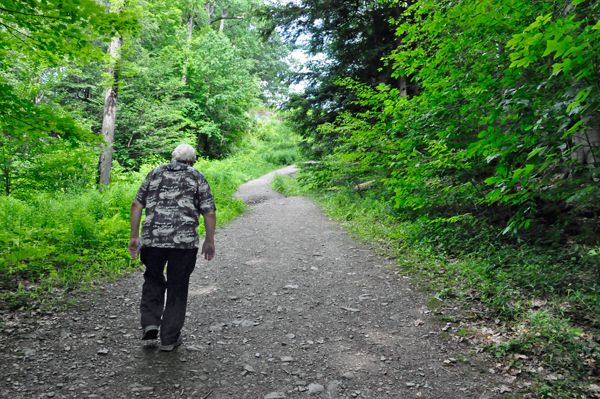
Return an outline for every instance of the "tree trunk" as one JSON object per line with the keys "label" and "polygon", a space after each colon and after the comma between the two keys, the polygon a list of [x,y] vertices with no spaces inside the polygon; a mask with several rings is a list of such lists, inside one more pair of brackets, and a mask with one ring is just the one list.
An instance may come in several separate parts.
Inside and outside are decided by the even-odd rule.
{"label": "tree trunk", "polygon": [[196,147],[197,152],[203,156],[208,156],[208,154],[210,147],[210,137],[206,134],[204,134],[200,133],[197,138],[197,142]]}
{"label": "tree trunk", "polygon": [[[592,165],[598,161],[597,156],[600,145],[600,119],[597,113],[591,113],[593,114],[582,118],[583,122],[580,128],[582,131],[575,133],[572,137],[572,142],[574,146],[579,146],[571,155],[572,160],[576,161],[581,165]],[[567,5],[565,12],[566,14],[575,11],[574,21],[582,21],[586,16],[584,12],[587,1],[575,7],[572,2]],[[550,73],[552,73],[552,67],[553,59],[549,55],[548,62]],[[571,88],[579,88],[581,84],[573,79]]]}
{"label": "tree trunk", "polygon": [[572,137],[573,144],[578,147],[572,154],[572,159],[576,161],[581,165],[591,165],[598,161],[596,157],[598,153],[598,149],[600,148],[600,128],[593,122],[592,117],[589,116],[584,118],[584,122],[581,127],[583,128],[587,127],[588,129],[582,132],[575,133]]}
{"label": "tree trunk", "polygon": [[[398,81],[398,88],[400,92],[400,96],[403,98],[407,97],[408,93],[407,86],[407,77],[403,75],[400,75]],[[403,9],[401,7],[399,3],[394,9],[397,23],[406,23],[402,17],[402,13]],[[397,46],[400,47],[402,43],[402,38],[396,34],[396,38],[395,38]]]}
{"label": "tree trunk", "polygon": [[406,76],[402,75],[400,75],[398,83],[400,92],[400,96],[404,98],[405,97],[407,97],[407,80]]}
{"label": "tree trunk", "polygon": [[114,37],[109,47],[109,53],[111,56],[111,62],[108,71],[112,78],[112,86],[106,89],[102,132],[105,143],[101,144],[102,152],[100,159],[100,180],[99,178],[100,190],[105,185],[109,184],[111,180],[111,168],[113,151],[114,133],[116,121],[117,101],[119,77],[119,71],[118,62],[121,54],[121,50],[123,43],[123,37]]}
{"label": "tree trunk", "polygon": [[[187,49],[189,53],[189,51],[191,47],[191,43],[193,31],[193,12],[190,11],[189,15],[188,26],[188,34],[186,46]],[[186,84],[188,76],[187,75],[187,60],[183,67],[182,82],[184,84]]]}
{"label": "tree trunk", "polygon": [[6,196],[9,196],[11,192],[10,181],[10,167],[7,165],[5,168],[4,172],[5,178],[5,192]]}
{"label": "tree trunk", "polygon": [[226,11],[222,12],[219,31],[221,34],[224,30],[225,21],[227,18],[229,13],[230,7],[228,7]]}
{"label": "tree trunk", "polygon": [[212,23],[212,15],[213,15],[215,11],[216,5],[213,5],[210,0],[207,0],[205,4],[205,9],[207,13],[208,21],[208,23],[209,27]]}
{"label": "tree trunk", "polygon": [[214,15],[216,7],[216,3],[213,4],[212,0],[207,0],[205,5],[205,9],[207,13],[209,26],[215,22],[220,22],[219,31],[221,34],[224,30],[225,26],[225,20],[241,20],[245,19],[246,14],[253,9],[254,3],[253,1],[250,7],[250,10],[238,16],[228,16],[231,9],[231,5],[225,9],[221,11],[221,17],[213,19],[212,16]]}

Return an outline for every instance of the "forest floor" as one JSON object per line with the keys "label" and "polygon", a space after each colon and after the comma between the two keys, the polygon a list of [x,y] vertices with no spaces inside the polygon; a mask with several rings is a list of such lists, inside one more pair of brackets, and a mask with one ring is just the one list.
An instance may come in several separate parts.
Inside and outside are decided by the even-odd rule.
{"label": "forest floor", "polygon": [[[331,220],[307,197],[285,197],[269,189],[272,173],[243,185],[237,193],[250,207],[244,215],[216,233],[216,258],[208,263],[200,257],[191,279],[189,302],[183,345],[170,353],[159,352],[157,342],[140,341],[139,304],[142,281],[142,269],[118,281],[108,282],[98,291],[80,291],[74,294],[72,302],[64,311],[23,310],[0,315],[0,398],[127,398],[146,397],[169,398],[244,398],[263,399],[313,397],[332,398],[462,398],[523,397],[515,379],[488,373],[493,359],[452,338],[461,328],[445,322],[428,307],[429,296],[396,271],[394,261],[374,253],[366,244],[352,240],[336,221]],[[295,168],[289,167],[273,173],[292,174]],[[442,310],[450,315],[453,307]]]}

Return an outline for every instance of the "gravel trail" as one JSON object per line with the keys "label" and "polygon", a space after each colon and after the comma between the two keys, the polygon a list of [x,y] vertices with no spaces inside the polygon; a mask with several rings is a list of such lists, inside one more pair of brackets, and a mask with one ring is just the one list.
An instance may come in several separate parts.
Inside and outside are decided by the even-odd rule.
{"label": "gravel trail", "polygon": [[285,398],[493,398],[502,384],[499,377],[486,373],[489,366],[482,355],[469,355],[470,349],[441,336],[444,323],[434,318],[427,307],[427,296],[412,286],[410,281],[393,272],[393,261],[379,256],[351,238],[336,221],[332,221],[310,199],[303,197],[284,197],[268,188],[274,173],[292,174],[295,168],[288,167],[243,185],[236,194],[251,206],[246,214],[216,232],[216,258],[209,263],[200,257],[192,277],[183,345],[171,353],[158,352],[158,342],[141,342],[138,311],[142,280],[142,271],[118,281],[108,283],[99,291],[77,293],[74,305],[59,313],[21,312],[3,314],[0,326],[0,398],[201,398],[205,399],[238,398],[266,399]]}

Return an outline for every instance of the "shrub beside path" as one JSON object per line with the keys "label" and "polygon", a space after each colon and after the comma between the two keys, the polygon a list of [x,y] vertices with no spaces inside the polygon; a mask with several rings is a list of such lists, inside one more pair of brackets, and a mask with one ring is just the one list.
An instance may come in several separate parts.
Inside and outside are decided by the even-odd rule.
{"label": "shrub beside path", "polygon": [[[142,281],[141,270],[119,281],[107,283],[100,291],[75,293],[75,304],[58,313],[30,312],[3,313],[0,328],[0,398],[127,398],[146,397],[169,398],[258,398],[262,399],[311,397],[334,398],[493,398],[508,388],[499,376],[487,374],[488,360],[481,354],[469,354],[470,349],[442,336],[444,323],[434,318],[427,307],[427,296],[412,286],[410,280],[394,273],[393,262],[376,254],[349,237],[336,221],[332,221],[310,199],[303,197],[284,197],[269,188],[273,173],[242,185],[237,195],[250,205],[247,213],[216,233],[217,256],[209,263],[200,258],[192,277],[183,345],[171,353],[160,353],[155,342],[145,345],[140,339],[138,308]],[[292,174],[295,168],[287,167],[275,173]]]}

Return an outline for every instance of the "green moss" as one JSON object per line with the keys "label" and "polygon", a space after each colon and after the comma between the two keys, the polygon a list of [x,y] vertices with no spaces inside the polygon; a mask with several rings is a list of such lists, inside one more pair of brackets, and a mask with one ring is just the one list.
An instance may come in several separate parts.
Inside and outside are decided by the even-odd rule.
{"label": "green moss", "polygon": [[438,298],[434,296],[432,296],[428,299],[427,306],[432,310],[437,310],[445,303],[442,301]]}

